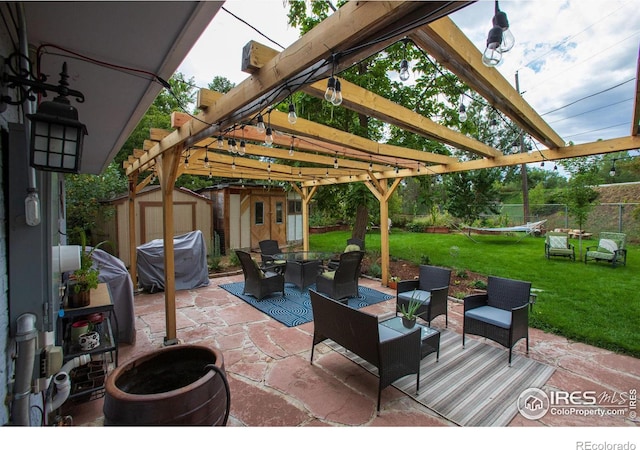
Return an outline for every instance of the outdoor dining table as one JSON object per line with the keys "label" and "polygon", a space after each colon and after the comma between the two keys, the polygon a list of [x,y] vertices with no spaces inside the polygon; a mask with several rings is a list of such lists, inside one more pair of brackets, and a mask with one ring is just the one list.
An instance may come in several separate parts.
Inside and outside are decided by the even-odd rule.
{"label": "outdoor dining table", "polygon": [[326,262],[337,255],[333,252],[307,251],[292,251],[273,255],[274,259],[287,261],[284,273],[285,278],[285,282],[292,283],[302,290],[315,283],[316,279]]}

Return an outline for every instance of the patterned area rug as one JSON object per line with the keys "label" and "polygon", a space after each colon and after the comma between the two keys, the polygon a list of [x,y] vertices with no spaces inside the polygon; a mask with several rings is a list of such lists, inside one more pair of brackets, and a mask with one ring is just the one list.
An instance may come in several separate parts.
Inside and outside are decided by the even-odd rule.
{"label": "patterned area rug", "polygon": [[[221,284],[222,288],[235,295],[249,304],[287,326],[292,327],[306,323],[313,320],[311,303],[308,289],[315,289],[315,284],[302,291],[293,284],[285,283],[285,295],[275,294],[265,297],[259,301],[252,296],[243,294],[244,282]],[[394,297],[367,287],[359,286],[359,297],[348,298],[348,305],[353,308],[358,309],[394,298]]]}
{"label": "patterned area rug", "polygon": [[[507,426],[517,413],[517,399],[526,388],[541,388],[552,375],[555,368],[538,362],[518,353],[514,353],[511,368],[508,364],[508,350],[484,343],[472,336],[466,336],[466,348],[462,348],[462,336],[450,330],[443,330],[441,335],[440,356],[438,363],[435,352],[422,359],[420,375],[420,391],[416,396],[416,378],[413,374],[397,381],[393,385],[420,403],[449,420],[461,426]],[[377,369],[365,361],[332,341],[326,340],[328,345],[371,372],[377,375]]]}

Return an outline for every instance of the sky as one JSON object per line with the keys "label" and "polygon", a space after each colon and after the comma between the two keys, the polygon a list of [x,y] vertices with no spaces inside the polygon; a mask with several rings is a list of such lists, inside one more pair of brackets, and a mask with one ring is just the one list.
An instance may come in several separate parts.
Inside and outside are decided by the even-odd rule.
{"label": "sky", "polygon": [[[516,41],[514,48],[503,56],[503,63],[497,68],[509,83],[515,86],[515,77],[518,72],[520,90],[525,99],[566,142],[581,143],[630,135],[633,110],[640,39],[640,5],[638,0],[504,0],[499,3],[501,11],[506,12]],[[223,76],[238,84],[249,76],[240,70],[242,49],[247,42],[255,40],[280,51],[278,46],[221,9],[178,70],[189,78],[193,76],[198,87],[205,87],[216,76]],[[299,38],[299,32],[287,25],[286,10],[283,0],[228,0],[223,6],[285,48]],[[477,47],[483,52],[493,16],[494,1],[481,0],[449,16]]]}

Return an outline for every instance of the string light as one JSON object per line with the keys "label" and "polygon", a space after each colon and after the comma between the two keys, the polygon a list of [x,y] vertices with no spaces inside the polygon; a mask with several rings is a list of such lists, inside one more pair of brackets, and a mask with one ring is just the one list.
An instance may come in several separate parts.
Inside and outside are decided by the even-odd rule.
{"label": "string light", "polygon": [[269,111],[268,121],[268,125],[266,129],[265,144],[266,146],[271,147],[273,143],[273,137],[271,125],[270,121],[270,117],[271,111]]}
{"label": "string light", "polygon": [[339,165],[337,155],[337,151],[336,153],[336,157],[335,157],[333,165],[334,169],[338,169]]}
{"label": "string light", "polygon": [[246,154],[246,142],[243,138],[240,142],[239,152],[238,152],[241,156]]}
{"label": "string light", "polygon": [[461,101],[459,109],[459,121],[462,122],[466,122],[467,118],[466,108],[463,102]]}
{"label": "string light", "polygon": [[489,32],[485,50],[482,59],[483,64],[489,67],[494,67],[498,65],[502,62],[502,54],[507,52],[512,49],[515,43],[515,39],[509,28],[509,24],[507,16],[504,12],[499,9],[498,0],[495,0],[495,12],[492,21],[493,26]]}
{"label": "string light", "polygon": [[257,118],[257,124],[256,126],[258,133],[263,134],[266,130],[266,129],[262,114],[260,113],[258,113]]}
{"label": "string light", "polygon": [[340,80],[336,78],[335,85],[335,95],[332,101],[331,102],[334,106],[338,106],[342,103],[343,99],[341,91],[341,84]]}
{"label": "string light", "polygon": [[403,82],[407,81],[410,77],[409,66],[408,60],[406,58],[406,49],[408,40],[404,39],[404,54],[403,59],[400,64],[399,77]]}
{"label": "string light", "polygon": [[204,166],[205,168],[209,168],[210,166],[210,164],[208,156],[208,147],[205,147],[205,151]]}
{"label": "string light", "polygon": [[332,76],[328,79],[327,86],[324,96],[325,100],[332,103],[335,99],[336,97],[336,79]]}
{"label": "string light", "polygon": [[288,122],[291,124],[295,124],[297,121],[297,116],[294,104],[291,102],[288,107]]}
{"label": "string light", "polygon": [[224,148],[224,144],[222,135],[218,135],[217,141],[217,145],[218,149],[222,149]]}
{"label": "string light", "polygon": [[232,160],[232,170],[235,170],[236,169],[235,158],[235,156]]}

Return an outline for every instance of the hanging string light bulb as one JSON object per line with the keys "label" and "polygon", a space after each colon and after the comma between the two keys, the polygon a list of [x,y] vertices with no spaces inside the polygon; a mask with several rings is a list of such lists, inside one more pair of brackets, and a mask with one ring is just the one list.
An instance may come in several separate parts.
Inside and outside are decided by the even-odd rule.
{"label": "hanging string light bulb", "polygon": [[408,40],[404,39],[404,54],[403,59],[400,64],[399,76],[400,78],[403,82],[407,81],[410,77],[409,66],[408,60],[406,58],[406,49]]}
{"label": "hanging string light bulb", "polygon": [[189,153],[185,154],[184,164],[185,168],[189,169]]}
{"label": "hanging string light bulb", "polygon": [[220,134],[219,133],[217,140],[217,148],[219,149],[223,149],[224,147],[223,136]]}
{"label": "hanging string light bulb", "polygon": [[242,156],[246,154],[246,142],[243,138],[240,142],[239,150],[238,153]]}
{"label": "hanging string light bulb", "polygon": [[333,75],[328,79],[327,86],[324,96],[325,100],[329,102],[333,103],[336,97],[336,80]]}
{"label": "hanging string light bulb", "polygon": [[270,173],[271,171],[271,166],[270,161],[267,166],[267,172]]}
{"label": "hanging string light bulb", "polygon": [[336,153],[336,157],[335,157],[333,165],[334,169],[338,169],[339,165],[337,155],[337,151]]}
{"label": "hanging string light bulb", "polygon": [[340,80],[336,78],[335,81],[335,95],[332,101],[331,102],[334,106],[338,106],[342,103],[343,99],[341,91],[341,84]]}
{"label": "hanging string light bulb", "polygon": [[466,108],[463,102],[461,101],[459,108],[459,121],[462,122],[466,122],[467,118],[468,118],[466,110]]}
{"label": "hanging string light bulb", "polygon": [[290,101],[288,108],[288,122],[291,124],[295,124],[297,121],[297,116],[294,104]]}
{"label": "hanging string light bulb", "polygon": [[372,171],[373,169],[373,165],[371,157],[370,156],[369,171]]}
{"label": "hanging string light bulb", "polygon": [[274,141],[273,136],[273,132],[271,126],[270,120],[270,116],[271,112],[269,111],[268,125],[266,129],[265,141],[265,145],[269,147],[271,147],[272,146]]}
{"label": "hanging string light bulb", "polygon": [[236,169],[235,160],[235,156],[232,160],[232,167],[231,165],[232,170],[235,170]]}
{"label": "hanging string light bulb", "polygon": [[502,53],[506,53],[514,47],[515,42],[515,38],[511,31],[509,27],[509,22],[506,13],[499,9],[498,1],[496,0],[495,3],[495,13],[494,17],[492,21],[494,26],[500,27],[502,31],[502,40],[500,46],[500,50]]}
{"label": "hanging string light bulb", "polygon": [[204,168],[208,168],[210,167],[210,162],[208,156],[208,147],[205,147]]}
{"label": "hanging string light bulb", "polygon": [[257,124],[256,126],[258,133],[262,134],[263,133],[267,130],[266,129],[262,114],[260,113],[258,113],[257,118]]}

